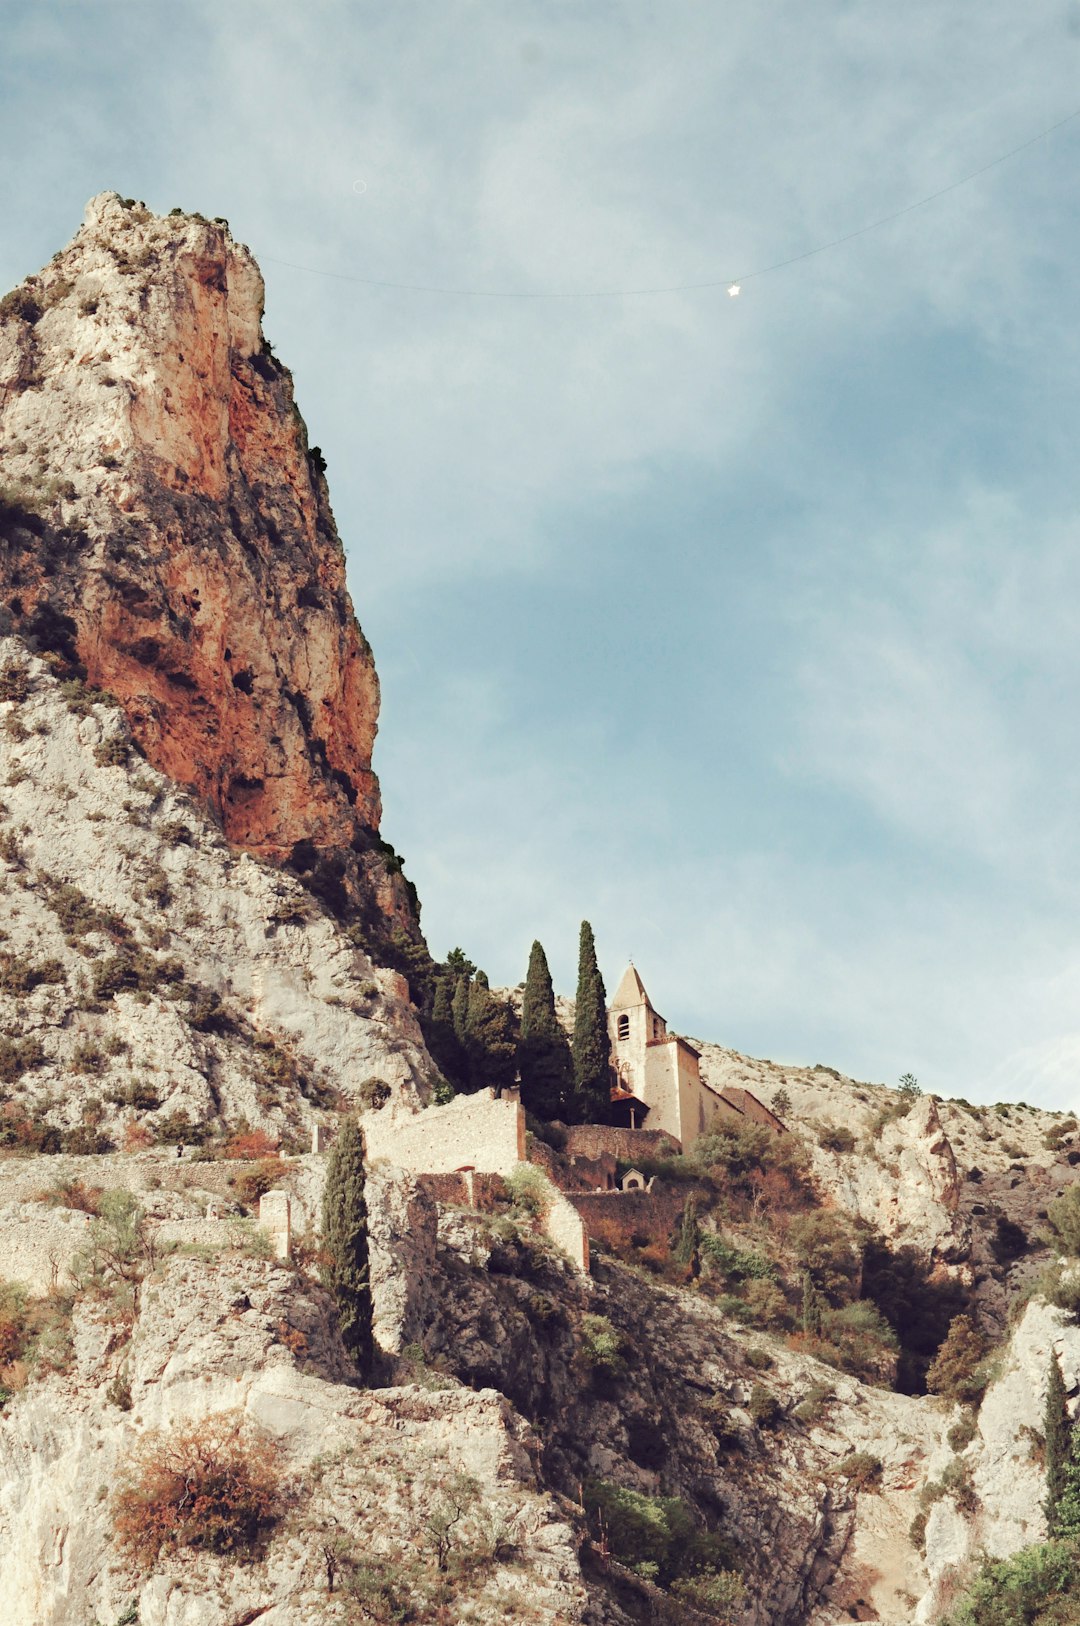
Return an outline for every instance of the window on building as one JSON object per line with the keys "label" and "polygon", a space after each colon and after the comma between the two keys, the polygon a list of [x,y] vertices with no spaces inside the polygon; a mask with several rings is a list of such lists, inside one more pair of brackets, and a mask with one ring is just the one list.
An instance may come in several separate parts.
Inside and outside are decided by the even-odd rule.
{"label": "window on building", "polygon": [[621,1041],[629,1039],[629,1028],[630,1030],[629,1017],[627,1014],[622,1014],[618,1017],[617,1026],[617,1038]]}
{"label": "window on building", "polygon": [[656,1039],[660,1037],[660,1021],[655,1015],[652,1019],[652,1030],[653,1038]]}

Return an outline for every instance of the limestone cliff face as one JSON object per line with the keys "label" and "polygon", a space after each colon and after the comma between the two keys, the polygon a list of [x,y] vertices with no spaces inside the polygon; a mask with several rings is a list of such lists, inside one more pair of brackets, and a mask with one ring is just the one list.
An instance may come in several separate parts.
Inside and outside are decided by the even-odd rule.
{"label": "limestone cliff face", "polygon": [[322,466],[294,403],[291,379],[262,337],[263,282],[254,260],[223,223],[180,214],[162,218],[106,192],[89,203],[83,227],[49,265],[0,304],[0,599],[12,626],[85,669],[90,683],[114,693],[152,764],[202,796],[234,844],[310,873],[341,906],[365,904],[374,924],[391,919],[416,929],[409,891],[379,851],[379,788],[370,764],[380,696],[372,656],[353,614]]}

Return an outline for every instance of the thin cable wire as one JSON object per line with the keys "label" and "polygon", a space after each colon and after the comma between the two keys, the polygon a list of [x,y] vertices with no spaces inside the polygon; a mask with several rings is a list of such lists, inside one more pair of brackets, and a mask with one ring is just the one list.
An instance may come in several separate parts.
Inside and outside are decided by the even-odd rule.
{"label": "thin cable wire", "polygon": [[819,255],[900,219],[964,186],[1040,142],[1080,117],[1079,107],[1060,120],[969,173],[904,207],[852,231],[797,254],[738,276],[652,287],[591,290],[494,290],[412,283],[370,278],[312,267],[266,255],[260,256],[264,261],[335,280],[340,280],[375,288],[473,298],[535,300],[645,297],[736,286]]}

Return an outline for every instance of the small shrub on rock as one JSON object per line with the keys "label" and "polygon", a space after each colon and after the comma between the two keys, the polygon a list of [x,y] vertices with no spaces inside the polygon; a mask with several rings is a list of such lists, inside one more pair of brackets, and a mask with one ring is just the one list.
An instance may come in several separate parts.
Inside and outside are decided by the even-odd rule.
{"label": "small shrub on rock", "polygon": [[837,1477],[845,1479],[858,1492],[870,1491],[880,1493],[883,1468],[882,1460],[874,1454],[866,1452],[854,1452],[840,1461],[833,1471]]}
{"label": "small shrub on rock", "polygon": [[240,1414],[226,1413],[174,1434],[162,1432],[148,1437],[137,1450],[129,1478],[112,1503],[114,1526],[119,1543],[136,1562],[149,1569],[164,1553],[186,1548],[222,1554],[248,1550],[271,1528],[283,1506],[283,1476],[279,1449],[269,1436],[246,1427]]}
{"label": "small shrub on rock", "polygon": [[626,1368],[622,1336],[607,1317],[596,1314],[587,1314],[582,1317],[580,1329],[580,1357],[584,1364],[594,1375],[604,1379],[612,1380],[622,1375]]}
{"label": "small shrub on rock", "polygon": [[927,1389],[950,1400],[977,1404],[987,1386],[987,1376],[980,1368],[986,1353],[985,1341],[969,1316],[960,1315],[952,1319],[947,1335],[927,1373]]}
{"label": "small shrub on rock", "polygon": [[782,1411],[778,1398],[762,1383],[754,1383],[747,1406],[748,1411],[757,1428],[770,1429],[776,1426],[781,1419]]}

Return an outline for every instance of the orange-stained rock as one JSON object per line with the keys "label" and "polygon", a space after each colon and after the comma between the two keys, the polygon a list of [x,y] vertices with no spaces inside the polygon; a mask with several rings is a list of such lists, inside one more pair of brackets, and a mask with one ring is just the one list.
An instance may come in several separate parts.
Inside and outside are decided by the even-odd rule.
{"label": "orange-stained rock", "polygon": [[416,930],[408,889],[379,851],[379,786],[370,766],[380,697],[372,655],[354,616],[320,458],[309,450],[289,376],[262,339],[263,280],[247,248],[233,241],[226,224],[183,215],[159,217],[108,192],[90,202],[83,227],[64,251],[0,305],[0,599],[14,627],[84,668],[89,682],[116,695],[147,758],[205,799],[232,841],[275,862],[292,861],[312,873],[317,887],[384,926],[388,917]]}

